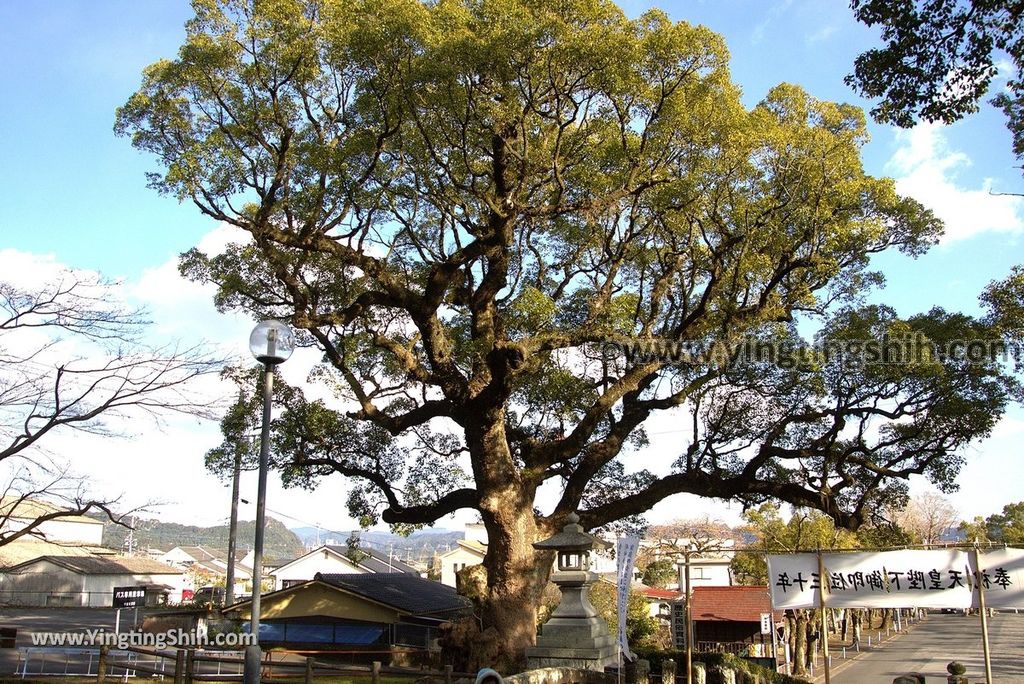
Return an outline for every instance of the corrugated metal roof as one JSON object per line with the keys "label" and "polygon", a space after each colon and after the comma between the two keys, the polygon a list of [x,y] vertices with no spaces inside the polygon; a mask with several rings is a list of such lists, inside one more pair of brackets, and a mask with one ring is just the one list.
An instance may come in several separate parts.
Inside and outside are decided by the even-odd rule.
{"label": "corrugated metal roof", "polygon": [[93,575],[136,574],[162,574],[175,575],[182,574],[181,570],[147,558],[135,557],[90,557],[68,556],[53,556],[47,555],[7,569],[8,572],[16,572],[31,565],[45,560],[80,574]]}
{"label": "corrugated metal roof", "polygon": [[22,564],[37,558],[49,555],[54,556],[113,556],[117,554],[117,550],[99,546],[66,542],[53,542],[34,539],[26,539],[22,538],[0,546],[0,569],[11,567]]}
{"label": "corrugated metal roof", "polygon": [[316,579],[351,593],[414,615],[424,616],[442,614],[465,610],[471,606],[468,599],[460,595],[451,587],[407,573],[335,574],[317,573]]}
{"label": "corrugated metal roof", "polygon": [[[13,519],[34,520],[47,515],[69,510],[44,501],[23,499],[15,496],[0,497],[0,516],[8,517]],[[55,519],[60,521],[99,525],[104,525],[103,521],[76,514],[69,514]]]}

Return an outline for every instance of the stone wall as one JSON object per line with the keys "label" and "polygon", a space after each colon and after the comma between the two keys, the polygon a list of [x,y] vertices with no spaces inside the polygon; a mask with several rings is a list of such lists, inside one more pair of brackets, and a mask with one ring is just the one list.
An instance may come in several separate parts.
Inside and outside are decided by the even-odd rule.
{"label": "stone wall", "polygon": [[531,670],[515,675],[503,678],[506,684],[614,684],[618,681],[615,676],[602,672],[590,670],[561,667],[550,667]]}

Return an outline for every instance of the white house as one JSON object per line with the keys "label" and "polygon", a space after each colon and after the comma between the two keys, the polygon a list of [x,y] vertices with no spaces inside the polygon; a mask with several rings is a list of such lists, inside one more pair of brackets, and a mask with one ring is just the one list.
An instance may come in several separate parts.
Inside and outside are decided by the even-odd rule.
{"label": "white house", "polygon": [[35,606],[71,606],[112,607],[114,587],[149,585],[166,585],[169,602],[180,602],[183,571],[147,558],[123,557],[44,556],[7,569],[0,577],[0,603]]}
{"label": "white house", "polygon": [[454,548],[439,556],[440,570],[440,580],[442,584],[452,587],[456,587],[456,574],[460,570],[470,566],[481,564],[486,553],[486,545],[475,540],[465,539],[458,541]]}
{"label": "white house", "polygon": [[199,562],[208,561],[213,562],[218,565],[222,565],[222,569],[226,569],[226,555],[218,551],[207,549],[201,546],[177,546],[159,556],[157,561],[185,569]]}
{"label": "white house", "polygon": [[[218,549],[212,549],[201,546],[177,546],[159,555],[157,560],[185,571],[184,588],[195,591],[208,584],[223,584],[226,580],[228,562],[226,553]],[[252,565],[253,552],[237,551],[236,555],[235,572],[235,594],[248,593],[252,589],[248,584],[252,578]],[[265,559],[264,568],[267,569],[268,563]]]}
{"label": "white house", "polygon": [[275,590],[285,589],[311,580],[319,573],[328,574],[402,573],[420,575],[419,571],[389,555],[370,548],[359,548],[353,551],[346,545],[337,545],[325,544],[293,560],[278,566],[269,573],[274,579]]}
{"label": "white house", "polygon": [[[690,585],[691,589],[701,586],[710,586],[719,587],[732,585],[731,564],[734,555],[732,551],[725,550],[718,552],[708,552],[698,555],[692,555],[690,559]],[[679,588],[685,587],[685,561],[680,557],[677,562]]]}
{"label": "white house", "polygon": [[[483,524],[466,524],[465,529],[465,539],[457,541],[457,546],[438,557],[440,565],[440,582],[450,587],[456,587],[456,575],[459,570],[482,563],[487,549],[487,535]],[[590,554],[590,571],[603,575],[616,572],[616,561],[609,552],[595,547]],[[604,540],[610,548],[614,548],[614,541]]]}

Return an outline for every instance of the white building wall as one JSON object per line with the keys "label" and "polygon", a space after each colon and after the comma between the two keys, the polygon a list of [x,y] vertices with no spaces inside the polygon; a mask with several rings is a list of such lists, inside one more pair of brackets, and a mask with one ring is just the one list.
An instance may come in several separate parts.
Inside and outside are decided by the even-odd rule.
{"label": "white building wall", "polygon": [[461,546],[459,546],[443,554],[438,558],[441,565],[441,583],[451,587],[456,587],[456,572],[466,567],[482,563],[482,557],[478,554],[468,550]]}
{"label": "white building wall", "polygon": [[[703,563],[696,561],[691,562],[690,571],[690,582],[691,588],[699,586],[732,586],[729,562]],[[678,566],[679,588],[685,587],[685,566],[681,564]]]}
{"label": "white building wall", "polygon": [[67,605],[99,607],[111,607],[114,586],[132,586],[142,584],[160,584],[174,587],[168,599],[172,602],[180,602],[182,574],[155,574],[83,575],[47,561],[39,561],[16,573],[6,573],[0,582],[0,600],[15,604],[45,606],[63,606]]}
{"label": "white building wall", "polygon": [[[44,522],[33,530],[33,536],[41,536],[47,541],[94,545],[99,546],[102,541],[103,525],[100,521],[90,522],[75,520],[67,520],[55,519]],[[4,526],[4,531],[14,532],[24,528],[35,520],[12,518]]]}
{"label": "white building wall", "polygon": [[285,581],[303,581],[312,580],[317,573],[338,573],[365,574],[367,571],[357,566],[347,559],[326,549],[320,548],[272,572],[275,590],[283,589]]}

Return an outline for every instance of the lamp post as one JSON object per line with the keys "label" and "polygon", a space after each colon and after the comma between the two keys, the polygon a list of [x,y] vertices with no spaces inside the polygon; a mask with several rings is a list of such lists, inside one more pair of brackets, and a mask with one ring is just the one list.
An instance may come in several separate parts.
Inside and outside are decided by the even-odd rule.
{"label": "lamp post", "polygon": [[258,473],[253,570],[252,575],[253,586],[251,604],[250,633],[254,642],[246,647],[243,677],[244,684],[259,684],[262,653],[259,645],[260,601],[262,578],[267,476],[269,457],[269,445],[272,391],[275,366],[288,360],[294,348],[294,336],[287,324],[274,320],[259,322],[250,335],[249,346],[254,357],[264,365],[263,400],[263,409]]}

